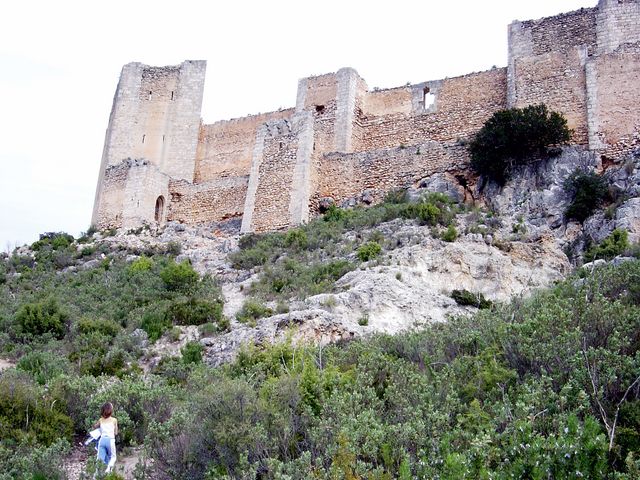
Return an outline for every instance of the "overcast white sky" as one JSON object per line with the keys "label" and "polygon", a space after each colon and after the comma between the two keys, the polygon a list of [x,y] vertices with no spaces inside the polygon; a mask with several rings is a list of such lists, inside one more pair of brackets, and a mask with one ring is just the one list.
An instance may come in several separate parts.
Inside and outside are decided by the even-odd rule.
{"label": "overcast white sky", "polygon": [[512,21],[538,18],[595,5],[597,0],[425,1],[294,0],[160,1],[112,0],[106,1],[14,0],[4,3],[0,20],[0,89],[3,98],[0,110],[0,250],[36,240],[39,232],[64,231],[77,235],[89,226],[104,137],[113,97],[122,65],[135,60],[152,65],[174,65],[186,59],[208,60],[203,115],[206,122],[294,106],[298,78],[331,72],[345,66],[354,67],[373,89],[448,77],[507,65],[507,25]]}

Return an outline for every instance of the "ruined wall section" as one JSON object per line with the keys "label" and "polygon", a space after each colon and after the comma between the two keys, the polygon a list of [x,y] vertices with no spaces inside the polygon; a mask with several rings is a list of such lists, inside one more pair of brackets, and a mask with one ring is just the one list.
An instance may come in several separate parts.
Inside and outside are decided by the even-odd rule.
{"label": "ruined wall section", "polygon": [[[363,151],[417,144],[426,140],[449,142],[465,139],[474,134],[495,111],[506,107],[506,68],[489,70],[489,71],[377,92],[370,92],[367,97],[363,114],[359,119],[363,129],[363,135],[357,149]],[[435,95],[435,103],[426,109],[421,101],[426,87]]]}
{"label": "ruined wall section", "polygon": [[381,201],[388,192],[397,188],[406,188],[414,185],[420,180],[436,173],[447,172],[459,172],[467,169],[469,160],[466,148],[456,143],[446,143],[435,141],[424,141],[410,147],[398,147],[346,154],[337,152],[325,154],[319,164],[317,174],[318,182],[311,198],[311,212],[318,212],[320,199],[330,197],[338,204],[350,198],[361,198],[364,192],[375,202]]}
{"label": "ruined wall section", "polygon": [[602,54],[611,53],[617,50],[621,46],[625,44],[632,44],[640,42],[640,1],[636,0],[600,0],[598,5],[597,22],[597,53]]}
{"label": "ruined wall section", "polygon": [[244,209],[241,231],[245,232],[254,231],[258,232],[284,228],[302,223],[308,219],[309,212],[308,208],[313,165],[311,159],[313,153],[315,120],[312,111],[302,111],[296,113],[290,121],[284,120],[268,122],[258,132]]}
{"label": "ruined wall section", "polygon": [[221,121],[201,126],[195,168],[194,183],[200,183],[207,182],[217,178],[239,176],[248,176],[250,171],[252,158],[257,132],[261,125],[269,121],[290,118],[295,111],[291,109],[277,111],[244,117],[225,121]]}
{"label": "ruined wall section", "polygon": [[170,221],[176,221],[188,224],[194,224],[204,222],[217,222],[236,217],[241,217],[246,197],[248,182],[248,175],[215,179],[203,183],[193,184],[184,180],[173,180],[169,182],[170,206],[167,218]]}
{"label": "ruined wall section", "polygon": [[567,119],[569,127],[574,130],[573,143],[582,144],[588,143],[588,126],[585,66],[588,56],[594,52],[596,43],[596,8],[580,10],[543,19],[512,23],[509,27],[508,102],[508,106],[521,108],[530,105],[544,103],[552,110],[561,112]]}
{"label": "ruined wall section", "polygon": [[587,67],[587,79],[589,95],[590,126],[589,147],[611,158],[616,158],[631,152],[640,147],[640,91],[638,87],[638,80],[640,76],[640,44],[633,46],[629,45],[620,47],[618,51],[610,54],[604,54],[590,61]]}
{"label": "ruined wall section", "polygon": [[[162,196],[166,206],[166,201],[169,197],[168,185],[169,177],[158,170],[156,166],[145,160],[134,160],[128,159],[117,165],[111,165],[105,170],[101,215],[95,225],[101,229],[114,228],[131,228],[139,226],[144,222],[149,223],[155,221],[157,199]],[[160,221],[166,220],[166,208],[159,211]]]}
{"label": "ruined wall section", "polygon": [[564,52],[551,52],[532,57],[516,59],[515,66],[517,73],[515,81],[517,94],[514,103],[510,106],[520,108],[530,105],[544,103],[551,110],[560,112],[566,117],[569,128],[574,130],[572,142],[578,144],[586,144],[588,140],[588,125],[585,64],[587,59],[585,48],[576,47]]}

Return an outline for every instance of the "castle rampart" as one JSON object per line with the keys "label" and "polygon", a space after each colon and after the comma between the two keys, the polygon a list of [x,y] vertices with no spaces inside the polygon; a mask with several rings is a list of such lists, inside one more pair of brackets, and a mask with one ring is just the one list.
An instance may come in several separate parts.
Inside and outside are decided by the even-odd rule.
{"label": "castle rampart", "polygon": [[203,125],[200,118],[205,68],[204,61],[188,61],[173,67],[151,67],[138,63],[126,64],[121,74],[107,130],[92,222],[100,227],[134,227],[146,222],[178,221],[191,224],[241,218],[242,232],[280,229],[305,222],[327,202],[378,202],[390,189],[409,186],[434,173],[449,172],[451,177],[469,180],[467,152],[463,145],[497,109],[541,103],[563,113],[574,131],[572,142],[614,159],[640,147],[640,0],[601,0],[597,6],[542,19],[510,24],[508,67],[370,92],[365,81],[351,68],[299,80],[295,108]]}

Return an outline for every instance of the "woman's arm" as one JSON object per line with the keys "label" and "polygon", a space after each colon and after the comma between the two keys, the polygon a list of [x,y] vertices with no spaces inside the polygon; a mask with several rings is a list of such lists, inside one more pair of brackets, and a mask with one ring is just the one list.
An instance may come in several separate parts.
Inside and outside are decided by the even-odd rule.
{"label": "woman's arm", "polygon": [[118,424],[117,419],[113,419],[115,420],[115,424],[114,433],[116,435],[118,435]]}
{"label": "woman's arm", "polygon": [[100,427],[100,420],[99,420],[95,422],[92,427],[94,429]]}

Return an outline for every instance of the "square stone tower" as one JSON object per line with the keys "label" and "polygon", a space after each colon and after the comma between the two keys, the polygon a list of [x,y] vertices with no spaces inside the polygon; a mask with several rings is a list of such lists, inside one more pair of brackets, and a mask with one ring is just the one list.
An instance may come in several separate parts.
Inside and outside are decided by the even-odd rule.
{"label": "square stone tower", "polygon": [[137,63],[126,64],[123,68],[115,95],[106,135],[92,219],[92,223],[102,228],[139,226],[142,222],[164,222],[169,202],[168,185],[170,179],[193,181],[206,67],[206,61],[186,61],[177,66],[153,67]]}

